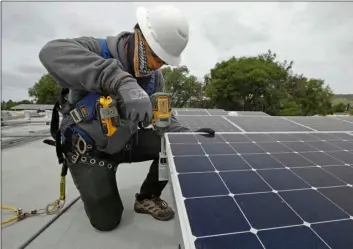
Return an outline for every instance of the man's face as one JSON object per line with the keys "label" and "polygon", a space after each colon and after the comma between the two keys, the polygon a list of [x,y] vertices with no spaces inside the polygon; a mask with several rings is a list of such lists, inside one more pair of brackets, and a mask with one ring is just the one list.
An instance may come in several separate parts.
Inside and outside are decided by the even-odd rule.
{"label": "man's face", "polygon": [[143,41],[146,47],[147,63],[148,68],[152,70],[156,70],[160,68],[165,64],[153,51],[150,47],[145,39],[143,39]]}

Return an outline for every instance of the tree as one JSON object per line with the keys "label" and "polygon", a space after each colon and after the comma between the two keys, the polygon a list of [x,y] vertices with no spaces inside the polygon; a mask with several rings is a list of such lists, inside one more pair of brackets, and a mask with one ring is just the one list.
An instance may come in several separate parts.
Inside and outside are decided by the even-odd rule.
{"label": "tree", "polygon": [[282,107],[277,114],[277,115],[284,116],[300,116],[301,114],[301,109],[300,105],[299,105],[294,101],[287,101]]}
{"label": "tree", "polygon": [[203,93],[203,89],[201,84],[194,75],[189,75],[189,69],[185,66],[175,68],[167,67],[163,67],[162,71],[164,79],[165,79],[166,91],[172,94],[172,107],[191,107],[197,100],[202,99]]}
{"label": "tree", "polygon": [[309,115],[313,115],[317,114],[326,115],[330,112],[330,104],[333,94],[331,89],[327,86],[325,86],[324,81],[320,79],[309,79],[301,75],[290,75],[285,85],[285,89],[287,93],[289,98],[296,102],[297,104],[301,106],[301,115],[305,116]]}
{"label": "tree", "polygon": [[333,113],[341,113],[345,112],[345,105],[343,103],[339,103],[335,105],[334,105],[332,109]]}
{"label": "tree", "polygon": [[39,104],[55,104],[60,93],[61,88],[60,86],[53,78],[50,74],[46,74],[41,77],[39,81],[35,83],[33,87],[30,88],[28,92],[30,97],[33,97],[36,103]]}
{"label": "tree", "polygon": [[329,104],[333,95],[331,89],[325,85],[323,80],[319,79],[309,79],[301,75],[294,75],[292,71],[293,61],[286,61],[282,62],[276,61],[277,54],[268,49],[268,52],[254,57],[245,57],[237,58],[233,57],[230,59],[216,64],[205,77],[205,81],[206,95],[211,98],[212,103],[219,108],[223,108],[229,110],[263,111],[271,115],[313,115],[318,114],[325,115],[330,112]]}
{"label": "tree", "polygon": [[230,59],[216,64],[209,74],[205,76],[206,90],[207,95],[217,107],[229,110],[237,110],[254,111],[259,110],[274,114],[279,108],[281,99],[283,94],[282,87],[288,76],[288,71],[290,70],[292,63],[279,63],[275,61],[276,55],[269,50],[267,53],[258,55],[257,57],[245,57],[237,58],[233,57]]}

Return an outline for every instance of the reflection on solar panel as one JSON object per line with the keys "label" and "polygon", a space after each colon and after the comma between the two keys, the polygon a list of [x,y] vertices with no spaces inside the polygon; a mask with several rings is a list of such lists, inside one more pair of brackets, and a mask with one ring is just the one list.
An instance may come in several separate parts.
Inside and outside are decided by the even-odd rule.
{"label": "reflection on solar panel", "polygon": [[255,111],[236,111],[238,114],[238,116],[250,116],[248,117],[253,116],[269,116],[269,115],[263,112]]}
{"label": "reflection on solar panel", "polygon": [[213,138],[205,137],[200,134],[167,134],[167,150],[174,191],[185,241],[188,248],[227,249],[305,249],[309,248],[322,249],[353,249],[353,198],[348,198],[353,196],[353,137],[347,133],[244,133],[218,134]]}
{"label": "reflection on solar panel", "polygon": [[207,116],[227,115],[228,115],[228,112],[222,109],[207,109],[189,108],[176,108],[172,110],[174,114],[177,115],[200,116],[200,115]]}
{"label": "reflection on solar panel", "polygon": [[279,117],[242,117],[230,116],[226,118],[228,119],[244,129],[245,131],[250,132],[272,132],[281,131],[281,132],[288,131],[286,132],[293,131],[312,131],[312,129],[306,127],[301,125]]}
{"label": "reflection on solar panel", "polygon": [[335,118],[331,117],[323,117],[319,116],[321,117],[287,117],[288,120],[291,120],[311,128],[316,130],[319,131],[353,131],[353,122],[349,122]]}
{"label": "reflection on solar panel", "polygon": [[335,118],[347,121],[348,122],[353,123],[353,116],[337,116],[333,117]]}
{"label": "reflection on solar panel", "polygon": [[206,115],[204,116],[208,115],[209,117],[209,114],[204,110],[198,110],[188,111],[178,110],[177,113],[179,115],[188,115],[192,116],[197,115]]}
{"label": "reflection on solar panel", "polygon": [[187,127],[191,130],[194,131],[200,128],[211,128],[219,132],[239,132],[240,130],[235,126],[220,116],[176,116],[177,119],[182,126]]}
{"label": "reflection on solar panel", "polygon": [[228,115],[228,112],[223,110],[216,110],[210,109],[212,110],[207,110],[208,113],[213,116],[220,115]]}
{"label": "reflection on solar panel", "polygon": [[[199,115],[210,116],[227,116],[229,112],[222,109],[211,109],[191,108],[173,108],[173,113],[176,115],[189,115],[191,116],[196,115],[201,116]],[[243,116],[247,117],[258,116],[269,116],[269,115],[263,112],[255,111],[231,111],[237,114],[237,116]]]}

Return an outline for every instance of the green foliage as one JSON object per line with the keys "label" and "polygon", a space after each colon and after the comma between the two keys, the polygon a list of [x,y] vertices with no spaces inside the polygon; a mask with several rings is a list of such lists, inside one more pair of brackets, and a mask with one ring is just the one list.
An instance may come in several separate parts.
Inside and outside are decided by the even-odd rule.
{"label": "green foliage", "polygon": [[327,110],[331,100],[333,94],[331,89],[328,86],[324,87],[324,81],[319,79],[308,79],[304,78],[303,84],[304,83],[299,91],[301,91],[301,95],[299,95],[297,101],[301,104],[302,108],[302,115],[305,116],[316,115],[314,114],[328,115]]}
{"label": "green foliage", "polygon": [[28,92],[30,97],[34,97],[36,105],[37,104],[55,104],[60,93],[61,88],[59,84],[54,80],[50,74],[44,74],[38,82],[34,84],[34,86],[30,88]]}
{"label": "green foliage", "polygon": [[350,115],[353,115],[353,109],[350,109],[349,112]]}
{"label": "green foliage", "polygon": [[333,94],[330,88],[324,85],[324,81],[319,79],[308,79],[301,75],[293,75],[291,70],[293,66],[293,61],[289,62],[286,61],[282,62],[276,61],[276,54],[269,50],[267,53],[258,55],[257,57],[245,57],[237,58],[233,57],[230,59],[216,64],[209,74],[205,76],[206,94],[215,106],[229,110],[263,111],[271,115],[313,115],[318,114],[325,115],[329,113],[329,105]]}
{"label": "green foliage", "polygon": [[27,100],[17,101],[19,102],[13,101],[11,99],[7,101],[2,101],[1,104],[1,110],[11,110],[12,107],[22,104],[33,104],[33,101]]}
{"label": "green foliage", "polygon": [[206,95],[211,98],[214,104],[221,108],[228,110],[245,110],[249,111],[260,110],[267,110],[267,112],[276,113],[280,106],[279,99],[283,97],[282,86],[287,78],[288,72],[292,66],[292,62],[288,64],[275,62],[276,55],[270,51],[266,54],[262,54],[256,57],[245,57],[237,58],[233,57],[227,61],[223,61],[214,67],[207,76],[206,87]]}
{"label": "green foliage", "polygon": [[333,112],[336,113],[341,113],[345,112],[345,107],[344,103],[339,103],[335,105],[334,105],[332,109]]}
{"label": "green foliage", "polygon": [[189,70],[186,66],[182,66],[176,68],[166,67],[162,69],[162,71],[165,81],[166,91],[172,94],[172,107],[198,107],[203,104],[203,89],[202,85],[195,76],[189,74]]}
{"label": "green foliage", "polygon": [[301,107],[296,102],[292,101],[287,101],[282,107],[280,111],[279,109],[278,115],[281,116],[300,116],[301,114]]}

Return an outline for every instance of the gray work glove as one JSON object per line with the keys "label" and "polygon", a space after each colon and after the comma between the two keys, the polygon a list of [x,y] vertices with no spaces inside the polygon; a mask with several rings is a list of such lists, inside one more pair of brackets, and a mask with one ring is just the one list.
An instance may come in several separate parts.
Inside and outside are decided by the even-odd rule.
{"label": "gray work glove", "polygon": [[142,122],[145,124],[150,124],[152,117],[152,105],[149,97],[147,93],[135,82],[130,82],[119,87],[117,95],[119,100],[119,107],[122,118],[137,123]]}

